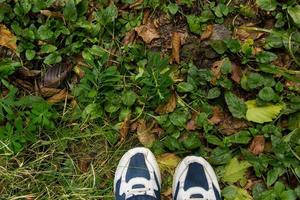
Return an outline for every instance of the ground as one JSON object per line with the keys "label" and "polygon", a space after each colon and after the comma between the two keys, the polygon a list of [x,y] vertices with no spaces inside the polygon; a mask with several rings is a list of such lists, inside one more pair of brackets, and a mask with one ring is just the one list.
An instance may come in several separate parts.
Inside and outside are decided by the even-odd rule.
{"label": "ground", "polygon": [[227,200],[256,200],[275,199],[292,200],[300,198],[300,63],[299,59],[300,35],[300,6],[297,0],[222,0],[218,1],[192,0],[0,0],[0,199],[113,199],[113,182],[114,172],[121,156],[131,147],[144,146],[150,148],[156,156],[163,176],[162,199],[171,199],[172,175],[176,166],[185,155],[201,155],[212,164],[219,178],[223,198]]}

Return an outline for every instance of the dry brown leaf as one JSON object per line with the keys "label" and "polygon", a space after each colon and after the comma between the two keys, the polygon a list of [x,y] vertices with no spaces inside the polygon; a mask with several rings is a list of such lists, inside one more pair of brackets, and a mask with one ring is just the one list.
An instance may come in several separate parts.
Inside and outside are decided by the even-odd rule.
{"label": "dry brown leaf", "polygon": [[65,99],[70,99],[73,97],[70,95],[68,95],[68,91],[66,89],[62,89],[60,92],[47,99],[47,102],[51,104],[53,104],[61,102],[67,100]]}
{"label": "dry brown leaf", "polygon": [[1,24],[0,25],[0,46],[4,46],[15,51],[17,47],[16,42],[16,38],[5,25]]}
{"label": "dry brown leaf", "polygon": [[85,156],[81,156],[77,161],[78,168],[83,172],[86,173],[84,172],[88,172],[89,167],[92,161],[92,157],[88,155],[83,155]]}
{"label": "dry brown leaf", "polygon": [[10,58],[14,60],[19,60],[19,58],[15,51],[5,46],[0,46],[0,59],[5,58]]}
{"label": "dry brown leaf", "polygon": [[160,37],[160,35],[153,23],[152,24],[151,22],[146,24],[135,28],[135,30],[140,37],[142,38],[145,43],[149,44],[154,39],[156,39]]}
{"label": "dry brown leaf", "polygon": [[151,132],[151,128],[147,127],[146,121],[142,119],[138,121],[137,133],[138,139],[142,145],[143,144],[146,147],[150,147],[152,144],[156,139],[155,135]]}
{"label": "dry brown leaf", "polygon": [[54,87],[54,88],[59,86],[65,79],[69,73],[72,69],[72,65],[67,63],[65,65],[61,64],[56,65],[50,68],[45,74],[42,80],[43,86],[46,87]]}
{"label": "dry brown leaf", "polygon": [[34,89],[33,84],[27,81],[19,79],[16,79],[15,82],[21,87],[28,90],[29,91],[33,91]]}
{"label": "dry brown leaf", "polygon": [[19,74],[24,77],[35,77],[41,74],[41,71],[39,70],[29,70],[28,68],[24,67],[23,67],[18,70],[18,74]]}
{"label": "dry brown leaf", "polygon": [[213,25],[208,25],[206,29],[202,34],[201,37],[201,41],[205,40],[210,38],[213,32]]}
{"label": "dry brown leaf", "polygon": [[243,74],[241,69],[240,66],[233,62],[232,63],[232,73],[231,78],[234,82],[239,83],[240,83],[241,78]]}
{"label": "dry brown leaf", "polygon": [[160,168],[163,172],[166,171],[171,173],[172,172],[173,172],[181,160],[176,154],[172,153],[165,153],[159,156],[158,155],[157,161]]}
{"label": "dry brown leaf", "polygon": [[144,0],[136,0],[136,1],[132,3],[129,7],[130,8],[135,8],[143,4]]}
{"label": "dry brown leaf", "polygon": [[52,88],[42,87],[41,89],[40,87],[39,93],[44,97],[50,97],[60,92],[61,90],[62,89]]}
{"label": "dry brown leaf", "polygon": [[247,30],[247,28],[249,29],[254,28],[256,28],[252,26],[252,27],[250,26],[254,24],[250,24],[248,25],[242,26],[235,29],[234,32],[235,38],[237,38],[242,41],[244,41],[248,39],[256,40],[261,38],[265,33],[260,32],[256,31]]}
{"label": "dry brown leaf", "polygon": [[166,114],[174,111],[176,107],[177,102],[177,98],[175,93],[173,93],[166,103],[160,105],[156,108],[155,112],[161,115],[164,114]]}
{"label": "dry brown leaf", "polygon": [[213,116],[208,120],[213,124],[217,124],[224,120],[224,114],[220,107],[218,106],[214,106],[213,109]]}
{"label": "dry brown leaf", "polygon": [[247,121],[239,119],[233,117],[228,114],[225,114],[224,116],[224,120],[219,123],[218,128],[219,132],[225,135],[231,135],[236,133],[243,129],[247,128],[249,126],[247,122]]}
{"label": "dry brown leaf", "polygon": [[258,155],[262,153],[264,150],[265,143],[265,139],[264,136],[260,135],[256,136],[255,136],[251,143],[250,148],[249,146],[249,151],[253,153],[254,155]]}
{"label": "dry brown leaf", "polygon": [[150,9],[145,9],[143,13],[143,18],[142,23],[143,25],[147,24],[149,19],[150,13]]}
{"label": "dry brown leaf", "polygon": [[211,70],[213,74],[213,79],[212,77],[211,83],[212,85],[216,85],[217,80],[221,77],[221,67],[223,64],[224,60],[219,60],[221,61],[215,61],[212,66]]}
{"label": "dry brown leaf", "polygon": [[128,134],[130,125],[130,115],[128,115],[121,124],[120,127],[120,131],[119,129],[120,133],[121,141],[124,141]]}
{"label": "dry brown leaf", "polygon": [[197,126],[195,121],[197,116],[197,114],[196,113],[192,113],[192,117],[191,120],[189,120],[186,126],[186,130],[191,131],[192,131],[196,130]]}
{"label": "dry brown leaf", "polygon": [[124,39],[123,37],[123,41],[122,41],[124,45],[127,45],[133,43],[134,40],[136,36],[136,32],[133,30],[131,31],[130,31],[126,33]]}
{"label": "dry brown leaf", "polygon": [[169,187],[163,191],[162,194],[164,198],[164,200],[172,200],[172,189],[173,188]]}
{"label": "dry brown leaf", "polygon": [[40,10],[40,13],[45,16],[49,17],[58,18],[63,18],[64,17],[62,13],[58,12],[56,12],[48,10]]}
{"label": "dry brown leaf", "polygon": [[179,33],[178,32],[174,32],[172,35],[172,53],[171,62],[172,64],[174,60],[178,65],[180,62],[180,55],[181,41],[181,37]]}

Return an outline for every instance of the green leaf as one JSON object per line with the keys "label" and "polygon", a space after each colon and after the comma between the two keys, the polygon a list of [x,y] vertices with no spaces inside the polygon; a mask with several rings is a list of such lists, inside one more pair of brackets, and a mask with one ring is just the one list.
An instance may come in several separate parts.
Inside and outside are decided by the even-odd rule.
{"label": "green leaf", "polygon": [[226,92],[225,95],[225,100],[227,104],[230,111],[234,117],[239,118],[243,118],[245,117],[247,108],[246,105],[243,100],[239,98],[231,92]]}
{"label": "green leaf", "polygon": [[200,21],[198,17],[194,15],[190,15],[186,16],[187,18],[187,22],[189,26],[191,32],[196,34],[200,34],[201,32],[201,25]]}
{"label": "green leaf", "polygon": [[221,68],[222,75],[223,74],[227,74],[231,73],[232,69],[232,64],[231,62],[228,58],[224,58],[223,61]]}
{"label": "green leaf", "polygon": [[277,167],[278,168],[274,168],[268,171],[267,176],[267,186],[271,186],[274,182],[275,184],[275,182],[282,173],[283,172],[282,169]]}
{"label": "green leaf", "polygon": [[62,61],[62,57],[61,56],[58,52],[55,52],[50,54],[45,58],[44,63],[50,65],[54,64],[59,63]]}
{"label": "green leaf", "polygon": [[239,160],[235,157],[236,158],[232,158],[229,163],[225,166],[225,170],[223,175],[222,178],[225,182],[230,183],[234,183],[238,181],[243,178],[244,178],[246,170],[252,165],[247,161],[237,161]]}
{"label": "green leaf", "polygon": [[256,57],[256,61],[260,63],[269,63],[277,59],[277,55],[271,52],[265,51],[263,51],[259,53]]}
{"label": "green leaf", "polygon": [[132,106],[135,102],[137,98],[137,94],[136,96],[135,92],[131,91],[127,91],[123,93],[122,100],[123,103],[128,106]]}
{"label": "green leaf", "polygon": [[64,8],[63,12],[64,18],[68,21],[76,21],[77,17],[77,11],[76,6],[74,0],[68,0]]}
{"label": "green leaf", "polygon": [[215,87],[213,88],[208,91],[207,98],[210,99],[214,99],[220,96],[221,94],[221,92],[219,88],[217,87]]}
{"label": "green leaf", "polygon": [[239,41],[240,40],[232,39],[228,39],[224,40],[224,41],[228,49],[233,53],[238,53],[241,49],[241,45]]}
{"label": "green leaf", "polygon": [[188,134],[187,139],[186,137],[183,141],[183,144],[186,149],[190,149],[190,150],[194,149],[199,148],[201,144],[198,134],[193,133],[189,133],[191,134]]}
{"label": "green leaf", "polygon": [[272,101],[276,96],[274,90],[270,87],[264,87],[264,88],[260,90],[258,95],[260,99],[262,99],[264,101]]}
{"label": "green leaf", "polygon": [[225,41],[219,40],[214,40],[210,42],[211,47],[219,54],[224,54],[227,49],[227,47],[225,43],[223,42]]}
{"label": "green leaf", "polygon": [[179,127],[185,127],[185,126],[187,122],[187,115],[186,113],[177,111],[178,112],[175,112],[171,113],[169,117],[172,124]]}
{"label": "green leaf", "polygon": [[85,120],[88,118],[92,120],[97,118],[101,118],[103,114],[103,112],[99,105],[95,103],[92,103],[85,107],[85,108],[82,113],[81,117]]}
{"label": "green leaf", "polygon": [[192,92],[194,89],[193,85],[189,83],[185,82],[182,82],[178,84],[177,87],[177,91],[181,93]]}
{"label": "green leaf", "polygon": [[30,61],[31,60],[35,57],[36,53],[34,50],[26,50],[25,54],[26,58],[26,59]]}
{"label": "green leaf", "polygon": [[169,12],[173,15],[175,15],[178,11],[179,8],[177,4],[173,3],[170,3],[167,7]]}
{"label": "green leaf", "polygon": [[54,33],[53,32],[47,25],[42,25],[38,28],[37,33],[37,34],[41,40],[47,40],[52,38]]}
{"label": "green leaf", "polygon": [[268,11],[272,11],[276,9],[277,5],[277,1],[275,0],[256,0],[257,5],[263,9],[264,10]]}
{"label": "green leaf", "polygon": [[222,191],[222,196],[225,197],[226,200],[253,200],[253,199],[247,191],[247,190],[237,187],[233,185],[232,185],[225,187]]}
{"label": "green leaf", "polygon": [[292,6],[288,7],[288,12],[291,17],[293,20],[295,24],[300,25],[300,5],[295,5],[297,6]]}
{"label": "green leaf", "polygon": [[281,200],[296,200],[297,198],[297,197],[294,191],[290,189],[285,191],[284,191],[279,195]]}
{"label": "green leaf", "polygon": [[51,53],[57,50],[57,47],[53,45],[49,44],[45,44],[47,45],[43,45],[40,50],[41,53]]}
{"label": "green leaf", "polygon": [[273,105],[275,104],[271,104],[264,106],[258,107],[255,100],[250,100],[246,102],[247,108],[246,118],[248,121],[252,121],[257,123],[261,123],[270,122],[275,118],[277,117],[280,112],[284,107],[284,104],[279,104]]}

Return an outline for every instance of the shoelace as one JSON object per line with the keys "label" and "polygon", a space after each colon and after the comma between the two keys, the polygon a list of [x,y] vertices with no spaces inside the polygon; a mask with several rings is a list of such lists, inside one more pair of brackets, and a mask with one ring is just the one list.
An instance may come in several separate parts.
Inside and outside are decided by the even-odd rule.
{"label": "shoelace", "polygon": [[147,187],[143,188],[139,188],[127,190],[127,191],[129,194],[134,196],[137,195],[145,194],[146,192],[150,190],[150,188],[145,188]]}

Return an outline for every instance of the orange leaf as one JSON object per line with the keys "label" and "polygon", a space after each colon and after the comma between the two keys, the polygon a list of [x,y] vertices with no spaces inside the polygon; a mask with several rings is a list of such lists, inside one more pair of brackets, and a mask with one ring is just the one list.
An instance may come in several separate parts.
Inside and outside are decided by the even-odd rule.
{"label": "orange leaf", "polygon": [[260,135],[256,136],[255,136],[251,143],[250,148],[249,146],[249,151],[253,153],[254,155],[258,155],[262,153],[264,150],[265,143],[265,139],[264,136]]}
{"label": "orange leaf", "polygon": [[153,23],[148,23],[144,25],[142,25],[140,26],[135,28],[135,30],[140,37],[148,44],[154,39],[156,39],[160,37],[159,33],[155,27]]}
{"label": "orange leaf", "polygon": [[181,37],[179,33],[178,32],[174,32],[172,36],[172,60],[171,64],[175,59],[175,61],[178,65],[180,62],[180,55],[181,41]]}
{"label": "orange leaf", "polygon": [[174,92],[170,98],[169,98],[167,102],[158,106],[155,111],[156,113],[160,114],[160,115],[169,113],[174,111],[176,107],[177,99],[177,98],[175,93]]}
{"label": "orange leaf", "polygon": [[208,120],[213,124],[217,124],[224,120],[224,115],[220,107],[216,106],[214,106],[213,109],[213,116]]}
{"label": "orange leaf", "polygon": [[208,25],[206,29],[201,36],[201,41],[205,40],[210,38],[213,32],[213,25]]}
{"label": "orange leaf", "polygon": [[0,45],[3,46],[4,46],[10,49],[15,50],[16,50],[17,47],[16,42],[16,38],[9,30],[5,25],[0,24]]}

